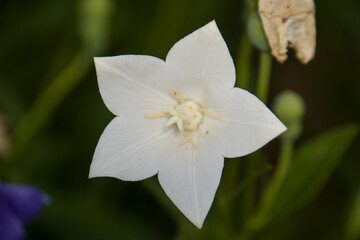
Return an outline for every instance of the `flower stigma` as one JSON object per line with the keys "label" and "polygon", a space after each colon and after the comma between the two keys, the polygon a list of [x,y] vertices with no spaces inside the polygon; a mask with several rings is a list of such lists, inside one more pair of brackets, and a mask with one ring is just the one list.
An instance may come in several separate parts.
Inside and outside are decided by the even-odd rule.
{"label": "flower stigma", "polygon": [[175,107],[168,107],[168,112],[162,112],[145,115],[146,118],[153,118],[165,116],[169,116],[170,117],[166,124],[167,127],[176,123],[177,127],[184,137],[183,141],[178,145],[180,146],[189,141],[193,146],[198,147],[191,138],[195,133],[198,129],[199,125],[203,122],[203,114],[220,119],[222,118],[220,115],[214,114],[199,106],[199,104],[192,100],[186,100],[177,92],[170,88],[170,92],[176,97],[179,102]]}

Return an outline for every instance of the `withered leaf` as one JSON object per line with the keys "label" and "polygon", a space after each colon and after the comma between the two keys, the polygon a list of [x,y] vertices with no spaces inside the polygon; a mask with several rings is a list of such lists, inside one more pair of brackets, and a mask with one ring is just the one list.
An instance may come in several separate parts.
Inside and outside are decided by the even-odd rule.
{"label": "withered leaf", "polygon": [[272,52],[272,55],[280,62],[284,62],[287,58],[287,48],[290,47],[295,49],[296,55],[299,61],[305,64],[313,58],[315,54],[316,39],[315,16],[315,8],[313,0],[259,0],[258,5],[259,12],[266,36]]}

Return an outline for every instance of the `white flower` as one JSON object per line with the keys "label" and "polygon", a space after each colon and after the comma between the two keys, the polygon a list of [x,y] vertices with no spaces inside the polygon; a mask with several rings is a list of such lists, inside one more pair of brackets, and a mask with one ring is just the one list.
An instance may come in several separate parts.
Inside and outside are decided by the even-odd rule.
{"label": "white flower", "polygon": [[158,174],[159,182],[167,195],[187,218],[200,229],[211,205],[220,180],[223,167],[224,157],[237,157],[246,155],[258,149],[287,129],[261,101],[247,91],[234,87],[235,79],[235,71],[233,62],[226,45],[214,21],[208,24],[184,38],[174,45],[166,57],[166,61],[150,56],[129,55],[95,58],[95,62],[100,91],[106,105],[116,116],[104,131],[98,143],[90,169],[90,177],[110,176],[129,181],[138,181]]}

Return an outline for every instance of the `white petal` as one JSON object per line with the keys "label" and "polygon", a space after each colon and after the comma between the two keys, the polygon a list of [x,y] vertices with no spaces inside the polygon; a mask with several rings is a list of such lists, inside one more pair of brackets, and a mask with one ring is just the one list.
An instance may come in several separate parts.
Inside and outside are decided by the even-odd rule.
{"label": "white petal", "polygon": [[170,114],[174,116],[178,115],[178,112],[174,109],[176,108],[168,107],[168,112],[169,110]]}
{"label": "white petal", "polygon": [[237,157],[246,155],[257,150],[286,130],[286,128],[276,116],[254,95],[240,88],[234,88],[226,93],[217,93],[217,97],[212,99],[207,99],[212,102],[207,110],[223,117],[221,119],[217,119],[210,116],[206,116],[199,130],[199,135],[202,135],[215,148],[219,149],[224,157]]}
{"label": "white petal", "polygon": [[[158,177],[161,185],[168,196],[190,221],[191,221],[200,229],[209,210],[219,183],[223,166],[223,158],[219,152],[207,147],[206,142],[198,142],[201,148],[194,148],[189,141],[180,147],[179,144],[183,138],[182,134],[175,128],[165,128],[157,129],[152,126],[159,125],[163,125],[163,123],[151,124],[151,127],[146,127],[141,123],[127,120],[121,117],[116,117],[108,126],[101,137],[95,152],[93,161],[90,170],[90,177],[108,176],[118,178],[122,180],[136,181],[150,177],[158,173]],[[157,121],[161,119],[145,119],[145,121]]]}
{"label": "white petal", "polygon": [[[167,143],[169,138],[176,139],[177,128],[166,128],[165,125],[166,118],[160,118],[148,119],[144,118],[138,119],[133,119],[122,117],[115,117],[106,128],[103,133],[96,148],[92,163],[90,169],[89,177],[109,176],[118,178],[124,180],[135,181],[144,179],[155,175],[158,171],[158,167],[165,158],[161,157],[167,154]],[[180,141],[181,137],[176,140]]]}
{"label": "white petal", "polygon": [[163,112],[167,105],[176,102],[168,91],[159,91],[158,88],[168,81],[164,76],[165,63],[160,59],[151,56],[133,55],[122,55],[111,57],[98,57],[94,58],[98,80],[100,92],[107,107],[116,115],[123,115],[130,116],[136,113],[146,114],[158,112]]}
{"label": "white petal", "polygon": [[235,82],[235,70],[234,65],[226,44],[221,35],[214,20],[208,24],[192,33],[179,41],[171,48],[166,58],[166,63],[169,76],[169,80],[172,84],[172,88],[181,94],[185,98],[190,98],[201,103],[204,97],[204,90],[206,87],[217,88],[224,88],[229,89],[233,87]]}
{"label": "white petal", "polygon": [[171,158],[164,162],[163,163],[159,170],[158,177],[161,185],[168,196],[185,216],[200,229],[211,206],[220,180],[223,167],[224,158],[217,150],[209,147],[205,141],[203,142],[198,142],[200,147],[195,149],[190,143],[179,147],[177,141],[170,144],[175,144]]}

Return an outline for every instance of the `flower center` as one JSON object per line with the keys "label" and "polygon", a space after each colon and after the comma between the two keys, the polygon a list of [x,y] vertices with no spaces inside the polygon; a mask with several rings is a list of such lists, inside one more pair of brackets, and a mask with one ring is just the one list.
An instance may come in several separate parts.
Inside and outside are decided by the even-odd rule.
{"label": "flower center", "polygon": [[168,112],[163,112],[145,115],[146,118],[152,118],[164,116],[170,116],[169,120],[167,121],[166,126],[169,126],[176,123],[178,130],[183,134],[185,138],[180,144],[181,147],[185,142],[190,141],[195,147],[196,145],[191,138],[196,131],[203,120],[203,115],[205,114],[219,119],[223,118],[219,115],[214,114],[209,112],[203,108],[201,108],[199,104],[192,100],[184,100],[177,92],[170,88],[170,92],[177,98],[179,102],[176,106],[168,108]]}
{"label": "flower center", "polygon": [[198,127],[201,122],[202,122],[203,114],[199,109],[199,105],[193,101],[191,100],[187,100],[189,101],[184,101],[184,103],[180,103],[176,106],[173,108],[169,108],[168,110],[172,117],[169,119],[166,125],[169,126],[175,123],[176,123],[179,130],[180,131],[184,130],[187,131],[192,131],[193,129]]}

